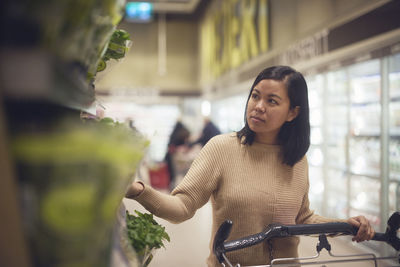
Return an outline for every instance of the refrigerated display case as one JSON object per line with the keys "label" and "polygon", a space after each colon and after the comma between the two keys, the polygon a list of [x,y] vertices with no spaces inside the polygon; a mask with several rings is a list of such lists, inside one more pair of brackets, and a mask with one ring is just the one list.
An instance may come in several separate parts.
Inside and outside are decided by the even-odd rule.
{"label": "refrigerated display case", "polygon": [[349,159],[349,177],[350,181],[349,186],[349,216],[363,215],[367,217],[376,229],[381,228],[381,214],[384,203],[380,197],[385,186],[381,177],[383,166],[381,148],[382,150],[382,135],[383,130],[382,119],[382,89],[381,85],[382,75],[382,60],[376,59],[352,65],[348,67],[349,83],[349,139],[348,147]]}
{"label": "refrigerated display case", "polygon": [[343,218],[347,217],[348,211],[348,185],[349,180],[347,171],[348,157],[347,144],[348,146],[348,129],[349,119],[348,104],[349,100],[348,95],[348,76],[346,70],[340,70],[327,73],[325,77],[326,81],[325,100],[326,101],[324,107],[326,116],[324,121],[325,135],[325,150],[326,164],[324,165],[326,177],[326,197],[324,202],[325,210],[325,215],[334,218]]}
{"label": "refrigerated display case", "polygon": [[380,60],[374,60],[354,65],[349,68],[350,110],[350,130],[349,151],[351,172],[355,174],[364,175],[375,177],[379,177],[380,167],[380,157],[381,111]]}
{"label": "refrigerated display case", "polygon": [[311,204],[311,209],[315,211],[316,213],[321,214],[323,213],[323,202],[325,187],[324,181],[320,179],[323,175],[323,168],[319,167],[311,166],[309,168],[310,183],[311,187],[310,185],[309,196],[309,200]]}
{"label": "refrigerated display case", "polygon": [[331,72],[326,75],[327,84],[326,91],[326,103],[325,107],[326,111],[326,122],[324,127],[326,128],[326,151],[328,160],[327,163],[328,168],[339,169],[339,170],[344,169],[347,163],[347,155],[346,151],[348,126],[348,94],[347,89],[348,79],[346,71],[340,69],[339,71]]}
{"label": "refrigerated display case", "polygon": [[389,183],[389,210],[392,212],[400,209],[400,53],[389,58],[388,62],[389,66],[388,70],[389,98],[389,149]]}
{"label": "refrigerated display case", "polygon": [[310,110],[310,133],[311,143],[308,156],[310,179],[310,184],[309,197],[312,209],[319,213],[323,213],[324,209],[323,200],[325,196],[326,192],[324,185],[324,170],[323,166],[324,162],[324,145],[323,147],[324,139],[323,128],[322,128],[324,117],[322,104],[323,100],[324,77],[321,75],[315,75],[307,78]]}
{"label": "refrigerated display case", "polygon": [[[323,188],[324,197],[321,204],[320,199],[310,196],[312,206],[322,207],[321,214],[329,217],[344,218],[357,215],[364,215],[369,219],[377,231],[385,231],[385,222],[390,214],[400,209],[400,53],[376,59],[371,59],[318,74],[320,80],[317,93],[315,87],[316,75],[306,76],[309,87],[311,133],[312,138],[308,156],[310,163],[310,193],[319,188]],[[313,170],[320,166],[322,171]],[[372,249],[380,249],[369,244]],[[317,136],[322,132],[322,137]]]}
{"label": "refrigerated display case", "polygon": [[326,182],[325,187],[328,192],[327,197],[324,201],[324,205],[326,206],[326,213],[323,215],[333,218],[348,218],[348,209],[348,187],[347,185],[349,180],[347,172],[343,170],[333,168],[329,168],[326,172]]}

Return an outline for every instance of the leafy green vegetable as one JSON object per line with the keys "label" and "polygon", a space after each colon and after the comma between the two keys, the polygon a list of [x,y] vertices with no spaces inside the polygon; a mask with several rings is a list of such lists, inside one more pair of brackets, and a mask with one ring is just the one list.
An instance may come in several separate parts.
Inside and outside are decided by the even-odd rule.
{"label": "leafy green vegetable", "polygon": [[121,29],[116,29],[113,33],[110,39],[105,53],[99,63],[97,67],[97,72],[103,71],[106,67],[107,66],[107,62],[111,59],[117,60],[121,59],[126,56],[125,55],[129,48],[130,38],[130,34],[127,32]]}
{"label": "leafy green vegetable", "polygon": [[99,121],[102,123],[108,124],[112,124],[116,123],[113,119],[109,117],[104,117],[106,118],[103,118]]}
{"label": "leafy green vegetable", "polygon": [[[151,251],[159,248],[164,247],[164,240],[170,242],[170,237],[165,231],[165,227],[158,224],[154,219],[152,214],[145,214],[135,210],[137,216],[129,214],[128,210],[126,213],[127,231],[130,242],[140,258],[145,261],[144,267],[148,265],[152,258]],[[144,255],[149,253],[150,251],[150,255]],[[150,257],[146,260],[146,256]]]}
{"label": "leafy green vegetable", "polygon": [[15,168],[21,190],[21,211],[26,223],[26,237],[35,266],[78,267],[76,266],[104,267],[109,266],[113,241],[112,236],[117,212],[125,191],[145,152],[148,142],[144,137],[124,124],[115,122],[110,118],[106,118],[102,121],[93,120],[77,120],[76,113],[66,114],[64,109],[54,108],[58,122],[44,121],[38,116],[28,121],[17,121],[18,125],[35,125],[28,130],[19,130],[13,133],[10,143],[10,155],[15,163]]}
{"label": "leafy green vegetable", "polygon": [[106,63],[102,58],[99,62],[97,69],[98,72],[104,70],[106,67]]}
{"label": "leafy green vegetable", "polygon": [[103,55],[103,60],[106,61],[110,59],[120,59],[124,57],[126,52],[128,48],[127,45],[127,41],[130,41],[130,37],[129,33],[123,30],[119,29],[116,29],[112,35],[110,40],[109,45],[104,56]]}

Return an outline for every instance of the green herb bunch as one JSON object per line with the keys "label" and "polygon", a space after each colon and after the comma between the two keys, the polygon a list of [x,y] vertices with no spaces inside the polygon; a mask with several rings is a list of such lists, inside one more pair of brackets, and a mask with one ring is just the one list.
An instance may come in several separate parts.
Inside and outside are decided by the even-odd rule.
{"label": "green herb bunch", "polygon": [[[129,214],[128,210],[126,213],[127,231],[129,240],[131,244],[137,253],[140,259],[144,261],[144,266],[148,265],[152,258],[151,250],[152,251],[159,248],[164,247],[164,240],[170,242],[170,237],[166,232],[164,227],[158,224],[154,219],[152,214],[145,214],[135,210],[137,216]],[[150,253],[150,256],[145,254]]]}
{"label": "green herb bunch", "polygon": [[106,51],[104,55],[100,61],[97,67],[97,72],[101,71],[105,69],[107,65],[108,64],[105,63],[111,59],[118,60],[124,58],[129,48],[130,37],[129,33],[121,29],[116,29],[112,35],[110,40]]}
{"label": "green herb bunch", "polygon": [[124,57],[127,50],[126,42],[131,40],[130,39],[130,34],[127,32],[121,29],[116,29],[118,30],[115,30],[111,37],[111,39],[107,50],[103,58],[106,61],[110,59],[120,59]]}

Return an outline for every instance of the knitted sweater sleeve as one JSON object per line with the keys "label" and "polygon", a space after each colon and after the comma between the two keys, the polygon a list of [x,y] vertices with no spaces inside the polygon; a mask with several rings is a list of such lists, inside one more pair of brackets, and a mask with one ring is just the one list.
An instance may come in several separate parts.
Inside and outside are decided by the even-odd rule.
{"label": "knitted sweater sleeve", "polygon": [[146,185],[144,190],[139,196],[134,198],[150,212],[159,217],[167,220],[173,223],[180,223],[193,217],[197,209],[207,203],[211,195],[216,188],[220,174],[221,164],[219,155],[221,151],[219,141],[221,138],[217,136],[210,140],[202,149],[199,154],[193,162],[188,172],[181,183],[174,189],[170,195],[158,191]]}

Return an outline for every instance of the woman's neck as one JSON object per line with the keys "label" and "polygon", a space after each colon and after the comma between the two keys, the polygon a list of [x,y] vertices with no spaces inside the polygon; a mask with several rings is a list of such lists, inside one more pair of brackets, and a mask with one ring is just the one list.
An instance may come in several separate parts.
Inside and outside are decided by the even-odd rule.
{"label": "woman's neck", "polygon": [[255,139],[254,140],[259,143],[270,145],[279,145],[278,137],[277,135],[265,134],[256,133],[255,135]]}

